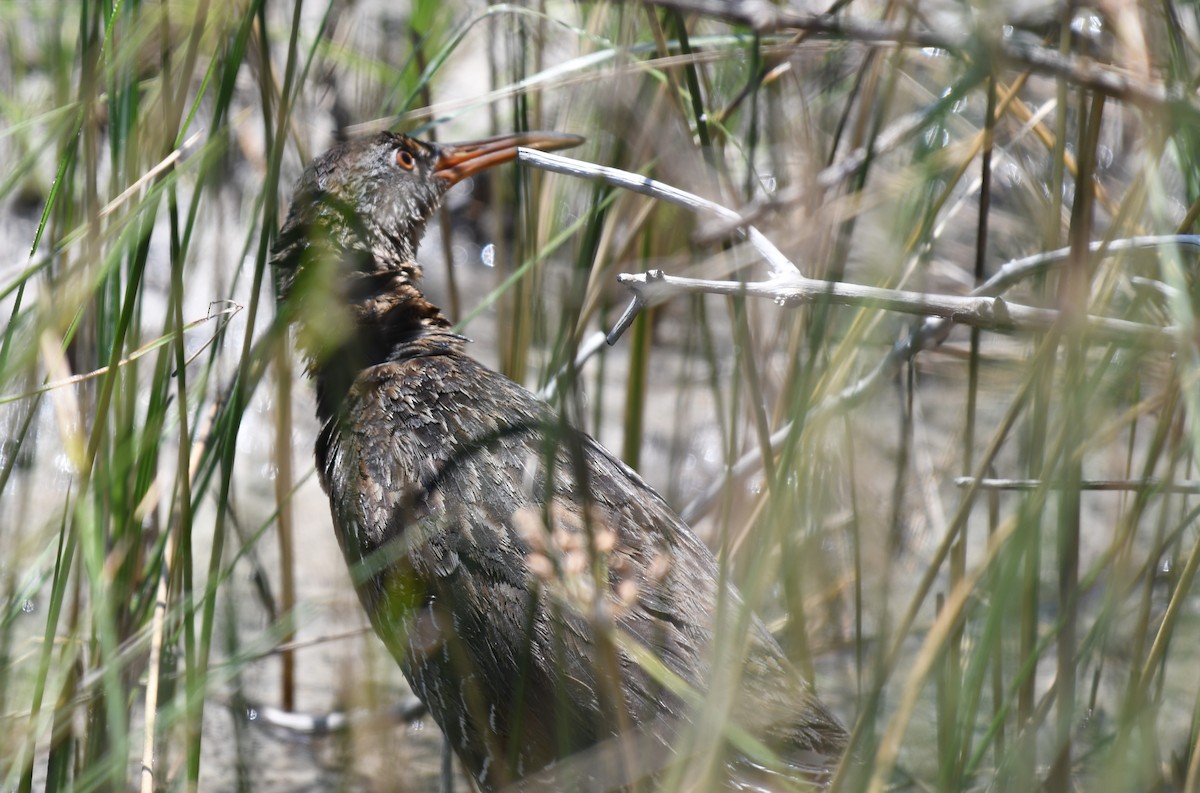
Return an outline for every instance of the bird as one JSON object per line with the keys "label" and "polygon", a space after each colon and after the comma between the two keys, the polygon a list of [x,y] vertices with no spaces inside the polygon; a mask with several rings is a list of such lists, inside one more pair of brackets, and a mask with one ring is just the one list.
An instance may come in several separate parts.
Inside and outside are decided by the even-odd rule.
{"label": "bird", "polygon": [[[528,131],[449,145],[385,132],[344,141],[313,160],[300,177],[271,256],[280,314],[291,325],[314,385],[318,423],[314,460],[342,552],[368,618],[479,790],[625,790],[701,761],[717,764],[712,790],[792,790],[826,786],[847,745],[847,733],[732,585],[724,581],[713,553],[652,487],[589,435],[568,425],[547,402],[468,355],[468,342],[423,292],[417,250],[427,224],[452,184],[517,156],[519,146],[549,151],[581,144],[579,136]],[[719,752],[689,759],[686,747],[716,697],[737,729],[717,739]],[[717,642],[719,612],[744,617],[745,649],[735,653]],[[734,675],[718,675],[719,658],[736,658]],[[717,679],[734,681],[734,688],[710,689]]]}

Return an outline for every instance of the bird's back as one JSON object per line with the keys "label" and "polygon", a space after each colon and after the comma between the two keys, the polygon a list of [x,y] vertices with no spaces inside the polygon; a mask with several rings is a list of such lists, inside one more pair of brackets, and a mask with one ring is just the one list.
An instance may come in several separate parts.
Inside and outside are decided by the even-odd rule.
{"label": "bird's back", "polygon": [[[715,558],[651,487],[588,436],[563,427],[545,404],[521,387],[463,354],[456,336],[432,330],[394,354],[392,361],[364,369],[317,442],[318,469],[332,505],[340,542],[374,626],[482,789],[493,790],[569,757],[587,757],[572,788],[610,789],[661,766],[696,714],[697,700],[728,693],[732,718],[783,758],[782,775],[805,778],[835,761],[845,745],[845,732],[814,697],[757,617],[746,617],[747,651],[728,656],[743,681],[730,692],[712,691],[714,622],[722,596]],[[736,751],[726,759],[731,777],[742,767],[773,775]],[[724,589],[724,611],[736,620],[742,604],[735,591]],[[641,769],[614,768],[630,761],[629,737],[634,735]]]}

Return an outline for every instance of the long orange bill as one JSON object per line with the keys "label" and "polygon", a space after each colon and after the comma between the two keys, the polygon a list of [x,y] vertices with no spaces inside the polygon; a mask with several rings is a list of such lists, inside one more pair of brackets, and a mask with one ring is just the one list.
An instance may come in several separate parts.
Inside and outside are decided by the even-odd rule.
{"label": "long orange bill", "polygon": [[518,146],[545,151],[550,151],[572,147],[584,142],[584,137],[568,134],[536,131],[503,135],[472,141],[449,144],[438,144],[435,175],[446,182],[447,187],[490,167],[516,159]]}

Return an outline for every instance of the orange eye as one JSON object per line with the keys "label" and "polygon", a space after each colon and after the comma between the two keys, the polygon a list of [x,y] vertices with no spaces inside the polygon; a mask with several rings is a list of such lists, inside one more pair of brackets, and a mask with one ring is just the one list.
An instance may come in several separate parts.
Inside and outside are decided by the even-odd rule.
{"label": "orange eye", "polygon": [[398,165],[406,170],[411,170],[414,168],[415,162],[413,155],[406,150],[402,149],[396,153],[396,161]]}

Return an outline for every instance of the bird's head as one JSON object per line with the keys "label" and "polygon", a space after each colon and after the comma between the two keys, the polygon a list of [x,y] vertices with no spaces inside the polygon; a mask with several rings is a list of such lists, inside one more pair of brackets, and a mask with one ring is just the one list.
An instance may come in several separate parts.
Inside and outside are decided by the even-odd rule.
{"label": "bird's head", "polygon": [[[407,275],[416,273],[415,254],[427,224],[449,187],[473,174],[516,157],[518,146],[550,151],[576,145],[584,140],[578,136],[544,132],[519,133],[454,144],[437,144],[386,131],[376,135],[351,140],[331,148],[308,166],[296,186],[288,216],[274,247],[272,261],[281,300],[285,298],[302,278],[331,286],[330,281],[354,280],[356,276]],[[316,268],[324,270],[324,275],[304,272]]]}

